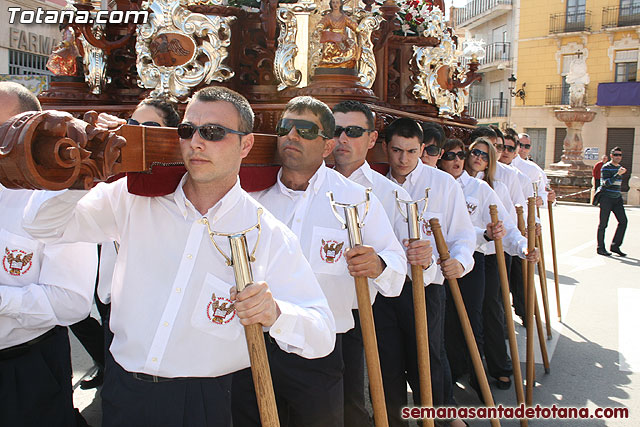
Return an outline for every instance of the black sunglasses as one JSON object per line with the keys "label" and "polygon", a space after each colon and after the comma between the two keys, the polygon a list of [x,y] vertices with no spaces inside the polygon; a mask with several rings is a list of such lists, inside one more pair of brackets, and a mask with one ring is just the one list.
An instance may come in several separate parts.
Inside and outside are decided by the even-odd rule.
{"label": "black sunglasses", "polygon": [[354,138],[360,137],[366,132],[370,132],[373,130],[363,128],[359,126],[348,126],[344,127],[340,126],[336,126],[334,133],[334,138],[339,138],[343,132],[346,133],[347,137]]}
{"label": "black sunglasses", "polygon": [[127,124],[130,125],[135,125],[150,126],[161,127],[163,126],[159,123],[154,121],[148,121],[141,123],[136,120],[132,118],[130,118],[127,120]]}
{"label": "black sunglasses", "polygon": [[614,157],[621,157],[622,155],[622,153],[612,153],[611,156]]}
{"label": "black sunglasses", "polygon": [[424,150],[424,153],[425,151],[427,155],[434,157],[439,155],[441,150],[440,149],[437,145],[433,144],[432,145],[426,146]]}
{"label": "black sunglasses", "polygon": [[281,137],[289,134],[294,126],[299,136],[307,140],[312,140],[320,136],[325,139],[331,139],[320,130],[318,125],[310,121],[298,119],[282,118],[278,123],[276,127],[276,135]]}
{"label": "black sunglasses", "polygon": [[228,133],[235,134],[243,136],[248,134],[248,132],[243,132],[227,128],[223,126],[215,124],[208,124],[197,126],[191,123],[180,123],[177,128],[179,137],[183,139],[190,139],[197,130],[203,139],[214,142],[222,140],[226,135]]}
{"label": "black sunglasses", "polygon": [[516,146],[512,146],[504,144],[504,150],[505,150],[511,153],[515,152],[516,148]]}
{"label": "black sunglasses", "polygon": [[527,150],[531,148],[531,144],[520,144],[520,146]]}
{"label": "black sunglasses", "polygon": [[466,157],[466,153],[463,151],[456,152],[450,151],[446,151],[443,155],[441,159],[446,161],[450,161],[455,159],[456,155],[460,160],[464,160]]}
{"label": "black sunglasses", "polygon": [[470,154],[476,157],[480,158],[486,162],[490,161],[489,160],[489,155],[488,153],[475,148],[470,151]]}

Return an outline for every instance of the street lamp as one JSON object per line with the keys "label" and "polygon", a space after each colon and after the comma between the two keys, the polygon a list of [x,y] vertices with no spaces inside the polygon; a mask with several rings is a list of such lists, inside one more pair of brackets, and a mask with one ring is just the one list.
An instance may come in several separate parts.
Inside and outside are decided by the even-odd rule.
{"label": "street lamp", "polygon": [[516,84],[517,79],[514,74],[510,74],[512,75],[507,79],[509,83],[509,88],[510,96],[513,97],[518,97],[522,100],[524,105],[526,94],[525,90],[526,84],[526,82],[522,84],[521,88],[517,90],[515,90]]}

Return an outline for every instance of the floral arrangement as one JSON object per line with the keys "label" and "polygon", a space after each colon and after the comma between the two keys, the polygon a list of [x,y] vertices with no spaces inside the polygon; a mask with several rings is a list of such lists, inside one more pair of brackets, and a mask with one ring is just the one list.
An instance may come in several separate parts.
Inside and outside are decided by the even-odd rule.
{"label": "floral arrangement", "polygon": [[401,8],[398,13],[398,17],[401,23],[401,28],[400,33],[405,36],[410,35],[416,35],[421,36],[427,27],[429,20],[429,15],[434,6],[432,0],[398,0],[397,5]]}

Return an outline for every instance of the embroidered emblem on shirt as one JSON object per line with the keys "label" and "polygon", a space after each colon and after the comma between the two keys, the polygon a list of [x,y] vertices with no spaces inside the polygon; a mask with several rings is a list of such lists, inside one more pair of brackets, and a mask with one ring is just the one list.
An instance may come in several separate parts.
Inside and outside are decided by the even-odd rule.
{"label": "embroidered emblem on shirt", "polygon": [[322,260],[328,263],[334,263],[338,262],[342,255],[342,250],[344,242],[339,243],[334,240],[326,240],[322,239],[322,244],[321,248],[320,253]]}
{"label": "embroidered emblem on shirt", "polygon": [[422,231],[425,236],[431,236],[432,234],[431,228],[430,225],[426,219],[423,219],[422,226]]}
{"label": "embroidered emblem on shirt", "polygon": [[217,324],[225,324],[230,322],[235,317],[236,313],[234,303],[230,299],[222,297],[218,297],[213,293],[210,301],[207,306],[207,316],[212,323]]}
{"label": "embroidered emblem on shirt", "polygon": [[18,249],[10,250],[5,246],[5,255],[2,262],[4,270],[13,276],[19,276],[27,273],[32,265],[33,252],[28,254],[24,251]]}
{"label": "embroidered emblem on shirt", "polygon": [[477,205],[469,202],[467,201],[466,203],[468,211],[468,212],[471,216],[475,211],[477,209]]}

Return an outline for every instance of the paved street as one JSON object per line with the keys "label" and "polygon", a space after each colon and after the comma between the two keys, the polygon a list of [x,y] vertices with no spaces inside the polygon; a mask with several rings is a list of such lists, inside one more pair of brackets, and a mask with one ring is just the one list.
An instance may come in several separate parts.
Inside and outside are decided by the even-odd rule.
{"label": "paved street", "polygon": [[[637,334],[640,329],[640,267],[640,208],[627,208],[629,223],[623,250],[629,254],[627,258],[598,256],[595,252],[596,244],[595,239],[599,208],[581,205],[561,204],[554,208],[562,312],[562,323],[557,318],[547,211],[542,211],[546,264],[553,338],[547,342],[551,373],[546,376],[539,353],[537,357],[534,402],[544,406],[581,407],[625,407],[629,409],[629,420],[560,420],[532,421],[529,425],[552,426],[627,426],[640,425],[640,341]],[[77,387],[74,397],[76,404],[92,427],[100,426],[100,400],[95,390],[84,391]],[[72,336],[72,347],[75,384],[92,368],[92,363],[78,342]],[[496,403],[515,407],[515,394],[513,388],[504,391],[492,388]],[[476,406],[480,403],[474,393],[458,389],[455,396],[461,405]],[[525,358],[524,328],[518,323],[516,327],[522,363]],[[606,240],[610,242],[616,222],[612,214]],[[489,425],[488,421],[470,421],[471,426]],[[503,426],[517,426],[517,421],[502,421]],[[523,362],[522,367],[524,377],[525,367]]]}

